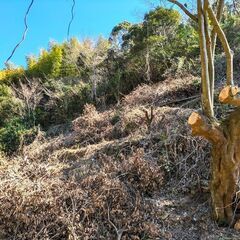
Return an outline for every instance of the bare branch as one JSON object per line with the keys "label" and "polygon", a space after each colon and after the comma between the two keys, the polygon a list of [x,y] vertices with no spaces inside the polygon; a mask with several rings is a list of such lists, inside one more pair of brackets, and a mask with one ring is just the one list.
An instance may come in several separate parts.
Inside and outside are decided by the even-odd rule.
{"label": "bare branch", "polygon": [[204,18],[202,6],[202,0],[198,0],[197,2],[198,14],[198,27],[199,37],[200,49],[201,61],[202,69],[201,67],[202,85],[202,102],[203,112],[210,118],[214,117],[213,107],[211,99],[210,85],[209,78],[208,60],[207,55],[206,40],[205,31]]}
{"label": "bare branch", "polygon": [[197,17],[189,11],[188,10],[185,6],[176,0],[167,0],[170,2],[177,5],[179,7],[183,10],[185,14],[186,14],[193,20],[197,22]]}
{"label": "bare branch", "polygon": [[[219,0],[217,7],[217,12],[216,17],[219,23],[221,21],[223,10],[224,5],[225,1],[223,0]],[[213,57],[214,59],[215,51],[216,41],[217,33],[214,31],[213,30],[211,36],[212,52]]]}
{"label": "bare branch", "polygon": [[204,6],[203,10],[204,20],[204,25],[206,41],[206,47],[208,62],[209,80],[210,91],[212,108],[213,108],[214,104],[214,84],[215,79],[214,64],[212,49],[210,33],[209,21],[208,20],[207,5],[206,0],[204,0]]}
{"label": "bare branch", "polygon": [[69,40],[70,31],[71,25],[74,19],[74,13],[75,3],[76,5],[75,0],[72,0],[73,2],[71,10],[71,19],[68,26],[67,35],[67,39]]}
{"label": "bare branch", "polygon": [[17,49],[23,42],[25,40],[28,29],[28,27],[27,18],[31,8],[34,2],[34,0],[31,0],[31,2],[25,14],[24,21],[25,28],[23,33],[22,38],[17,44],[12,51],[11,55],[8,57],[5,63],[8,63],[9,61],[12,57]]}
{"label": "bare branch", "polygon": [[215,31],[220,40],[224,50],[226,56],[227,66],[227,85],[234,85],[233,80],[233,53],[226,38],[225,34],[220,26],[220,25],[210,5],[208,0],[206,0],[208,8],[209,18],[211,21],[213,25],[213,31]]}
{"label": "bare branch", "polygon": [[238,11],[238,7],[236,1],[237,0],[233,0],[233,4],[234,10],[237,14],[240,14],[239,9]]}
{"label": "bare branch", "polygon": [[192,134],[195,136],[199,136],[203,137],[208,140],[212,143],[216,143],[219,144],[226,140],[223,133],[219,127],[214,125],[209,124],[206,118],[205,118],[196,112],[193,112],[190,116],[188,120],[188,124],[189,124],[192,130]]}
{"label": "bare branch", "polygon": [[122,236],[122,234],[123,234],[125,230],[123,229],[118,229],[114,223],[110,220],[110,210],[108,206],[108,219],[109,223],[113,226],[116,232],[117,236],[117,240],[121,240]]}

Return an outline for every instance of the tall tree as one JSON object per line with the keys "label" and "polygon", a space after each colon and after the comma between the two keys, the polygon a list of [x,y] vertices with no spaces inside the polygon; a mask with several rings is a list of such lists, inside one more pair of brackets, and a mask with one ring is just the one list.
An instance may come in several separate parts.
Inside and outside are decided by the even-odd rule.
{"label": "tall tree", "polygon": [[187,8],[179,2],[174,0],[168,0],[177,5],[194,21],[198,23],[198,30],[200,47],[201,63],[202,103],[202,114],[193,112],[189,118],[188,122],[191,126],[193,135],[201,136],[207,139],[212,145],[211,176],[211,181],[210,188],[212,201],[213,215],[216,221],[220,224],[233,226],[236,221],[234,207],[237,208],[237,191],[240,169],[240,110],[238,107],[224,119],[217,120],[214,115],[214,97],[215,89],[214,84],[215,80],[214,63],[216,38],[220,38],[219,39],[225,54],[227,63],[226,72],[226,86],[220,91],[219,98],[220,103],[240,107],[240,99],[236,98],[239,91],[238,87],[234,85],[233,78],[233,53],[229,46],[227,39],[221,27],[220,23],[224,5],[224,0],[218,0],[214,11],[212,6],[208,0],[197,0],[197,14],[195,15],[189,12]]}

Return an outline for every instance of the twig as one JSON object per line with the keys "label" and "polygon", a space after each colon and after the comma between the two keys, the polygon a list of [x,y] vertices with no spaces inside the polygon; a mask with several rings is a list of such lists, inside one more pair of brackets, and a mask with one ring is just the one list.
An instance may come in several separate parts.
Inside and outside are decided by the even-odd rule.
{"label": "twig", "polygon": [[108,220],[111,225],[112,225],[116,232],[117,236],[117,240],[121,240],[123,232],[126,230],[122,229],[118,229],[114,223],[110,220],[110,211],[108,206]]}
{"label": "twig", "polygon": [[188,10],[185,6],[178,1],[176,0],[167,0],[170,2],[177,5],[179,7],[183,10],[186,15],[187,15],[193,20],[197,22],[198,20],[197,16],[196,16],[189,11]]}
{"label": "twig", "polygon": [[76,5],[75,0],[71,0],[73,1],[73,4],[71,10],[71,19],[68,26],[67,35],[67,39],[69,40],[70,31],[71,25],[74,19],[74,13],[75,3]]}
{"label": "twig", "polygon": [[17,44],[12,51],[11,55],[8,57],[5,63],[5,64],[9,62],[9,61],[12,57],[14,54],[16,50],[23,42],[25,40],[28,29],[28,27],[27,18],[31,8],[34,2],[34,0],[31,0],[31,2],[27,10],[25,15],[24,20],[25,29],[23,33],[22,38]]}
{"label": "twig", "polygon": [[200,99],[200,95],[199,97],[192,99],[191,99],[188,101],[182,104],[181,107],[185,107],[186,105],[193,104],[196,102]]}
{"label": "twig", "polygon": [[148,111],[144,109],[145,110],[141,110],[145,113],[145,119],[149,133],[151,129],[151,124],[155,116],[153,110],[153,106],[151,106],[150,115]]}
{"label": "twig", "polygon": [[194,100],[200,97],[200,95],[197,95],[193,96],[185,98],[175,100],[171,101],[167,101],[164,103],[160,104],[160,108],[161,107],[173,104],[182,102],[190,100],[193,100],[194,98]]}

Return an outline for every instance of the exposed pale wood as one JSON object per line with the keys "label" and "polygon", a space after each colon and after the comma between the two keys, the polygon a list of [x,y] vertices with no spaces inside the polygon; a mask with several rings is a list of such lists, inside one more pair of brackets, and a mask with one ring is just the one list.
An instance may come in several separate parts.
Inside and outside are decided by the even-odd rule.
{"label": "exposed pale wood", "polygon": [[198,113],[194,112],[190,115],[190,116],[188,120],[188,124],[192,126],[193,125],[198,125],[202,122],[202,118],[201,117]]}
{"label": "exposed pale wood", "polygon": [[231,87],[232,86],[227,86],[225,87],[224,87],[221,91],[219,95],[219,101],[224,104],[229,104],[235,106],[240,106],[240,99],[236,97],[237,93],[239,93],[239,88],[237,86]]}
{"label": "exposed pale wood", "polygon": [[[192,130],[193,135],[202,136],[212,143],[211,180],[210,188],[212,201],[212,206],[214,218],[219,224],[227,225],[233,227],[235,222],[233,210],[233,199],[236,194],[239,174],[240,170],[240,108],[236,108],[220,125],[215,121],[213,113],[213,106],[214,84],[215,75],[214,70],[214,60],[216,41],[218,35],[225,53],[227,62],[227,86],[221,92],[219,96],[220,102],[224,104],[231,104],[235,106],[240,106],[240,99],[236,98],[239,91],[238,87],[234,87],[233,76],[233,53],[230,48],[225,35],[219,23],[223,12],[224,0],[218,0],[217,11],[216,16],[208,0],[197,0],[197,9],[198,13],[197,17],[199,37],[202,74],[201,73],[202,83],[202,102],[204,117],[198,113],[193,112],[189,118],[188,122]],[[176,0],[168,0],[181,7],[185,8]],[[210,32],[209,22],[213,28],[211,35]]]}
{"label": "exposed pale wood", "polygon": [[235,223],[234,228],[234,229],[240,231],[240,219]]}
{"label": "exposed pale wood", "polygon": [[211,124],[207,122],[207,119],[202,116],[198,113],[197,112],[193,112],[190,116],[188,120],[188,124],[190,125],[192,130],[192,134],[195,136],[201,136],[213,143],[217,143],[221,142],[225,140],[225,138],[222,131],[220,130],[216,124]]}

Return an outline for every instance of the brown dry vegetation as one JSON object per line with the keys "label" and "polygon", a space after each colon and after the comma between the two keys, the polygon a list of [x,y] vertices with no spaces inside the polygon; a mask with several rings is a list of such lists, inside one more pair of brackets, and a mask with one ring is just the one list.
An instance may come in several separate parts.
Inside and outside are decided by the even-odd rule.
{"label": "brown dry vegetation", "polygon": [[[174,92],[183,99],[198,93],[198,88],[195,84],[196,79],[190,78],[184,79],[172,80],[153,86],[141,86],[124,99],[122,104],[104,112],[99,112],[91,105],[86,105],[84,114],[73,122],[72,131],[53,138],[48,138],[39,132],[38,136],[32,144],[24,147],[19,155],[11,160],[1,157],[0,168],[0,239],[123,239],[223,239],[239,239],[239,235],[233,230],[221,229],[210,219],[209,196],[207,184],[209,177],[209,149],[206,141],[192,137],[187,123],[187,119],[193,110],[187,107],[190,103],[184,102],[186,109],[181,107],[182,101],[174,103],[174,107],[164,106],[168,102],[172,102]],[[150,115],[150,109],[153,105],[153,117],[149,120],[145,117]]]}

